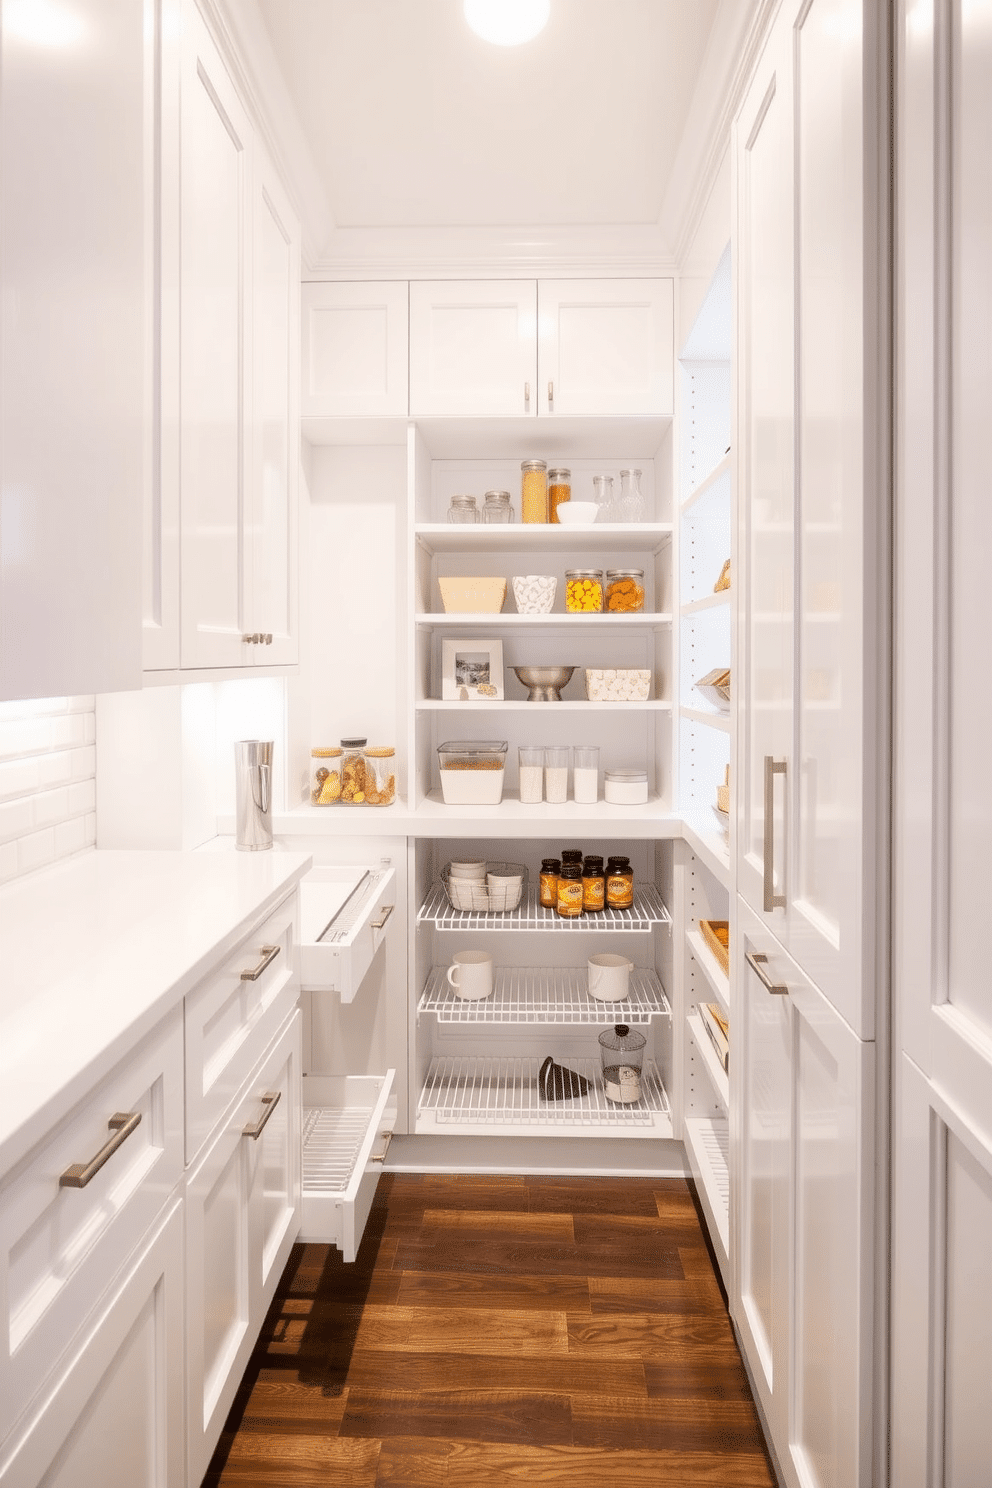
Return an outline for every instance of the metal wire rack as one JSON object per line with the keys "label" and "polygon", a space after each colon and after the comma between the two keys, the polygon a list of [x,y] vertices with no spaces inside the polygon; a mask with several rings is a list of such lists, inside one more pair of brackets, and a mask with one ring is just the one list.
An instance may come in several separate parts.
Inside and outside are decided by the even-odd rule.
{"label": "metal wire rack", "polygon": [[671,1018],[671,1009],[661,981],[653,970],[636,966],[630,974],[629,995],[621,1001],[607,1002],[593,998],[588,991],[588,977],[585,968],[512,967],[495,969],[493,994],[483,999],[471,1000],[459,997],[448,983],[445,966],[432,968],[418,1005],[418,1015],[431,1014],[444,1024],[526,1025],[541,1024],[596,1026],[611,1022],[644,1024],[659,1016]]}
{"label": "metal wire rack", "polygon": [[336,1193],[347,1189],[371,1120],[372,1109],[350,1106],[346,1108],[318,1107],[304,1110],[303,1137],[303,1187],[310,1192]]}
{"label": "metal wire rack", "polygon": [[633,907],[629,909],[606,909],[593,915],[582,915],[572,919],[561,918],[555,911],[541,907],[537,887],[530,887],[518,908],[505,912],[463,911],[452,908],[442,885],[439,881],[431,887],[417,917],[418,924],[430,924],[440,930],[485,931],[545,930],[556,933],[600,931],[613,933],[649,931],[659,924],[671,925],[671,916],[658,891],[653,884],[635,885]]}
{"label": "metal wire rack", "polygon": [[437,1124],[582,1127],[595,1128],[655,1128],[670,1118],[669,1102],[656,1066],[648,1062],[642,1071],[641,1098],[636,1104],[620,1105],[607,1100],[598,1063],[588,1059],[568,1059],[568,1068],[586,1077],[589,1089],[585,1095],[562,1101],[546,1101],[540,1098],[537,1079],[542,1060],[535,1058],[468,1058],[436,1058],[430,1065],[420,1097],[419,1115],[431,1117]]}

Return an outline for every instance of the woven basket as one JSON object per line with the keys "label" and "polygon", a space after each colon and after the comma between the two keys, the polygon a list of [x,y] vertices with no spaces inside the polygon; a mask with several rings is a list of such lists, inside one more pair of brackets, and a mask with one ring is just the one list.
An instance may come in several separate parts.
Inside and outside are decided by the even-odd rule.
{"label": "woven basket", "polygon": [[720,920],[716,921],[699,919],[698,923],[701,934],[722,968],[725,974],[729,976],[729,922]]}

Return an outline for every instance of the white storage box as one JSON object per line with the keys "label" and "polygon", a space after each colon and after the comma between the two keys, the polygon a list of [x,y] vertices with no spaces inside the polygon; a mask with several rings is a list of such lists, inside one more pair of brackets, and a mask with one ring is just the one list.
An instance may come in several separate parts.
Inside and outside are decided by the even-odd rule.
{"label": "white storage box", "polygon": [[502,798],[507,741],[455,741],[444,743],[437,748],[442,794],[445,804],[492,805],[499,804]]}
{"label": "white storage box", "polygon": [[588,700],[596,702],[621,701],[645,701],[649,699],[652,675],[650,670],[624,669],[586,669],[586,693]]}

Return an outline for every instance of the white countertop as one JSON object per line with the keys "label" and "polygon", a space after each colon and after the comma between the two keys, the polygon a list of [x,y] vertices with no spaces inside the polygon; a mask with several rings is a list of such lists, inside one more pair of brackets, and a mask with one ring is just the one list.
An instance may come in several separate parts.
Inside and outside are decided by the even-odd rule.
{"label": "white countertop", "polygon": [[96,850],[10,884],[0,891],[0,1172],[1,1176],[194,986],[208,968],[294,887],[312,863],[306,853],[194,853]]}

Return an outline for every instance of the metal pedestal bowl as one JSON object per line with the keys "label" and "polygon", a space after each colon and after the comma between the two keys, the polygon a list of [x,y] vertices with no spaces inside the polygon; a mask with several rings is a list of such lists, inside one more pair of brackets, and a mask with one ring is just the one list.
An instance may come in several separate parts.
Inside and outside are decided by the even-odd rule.
{"label": "metal pedestal bowl", "polygon": [[516,666],[512,669],[521,683],[529,689],[527,701],[552,702],[561,702],[560,689],[567,684],[575,670],[575,666],[549,666]]}

